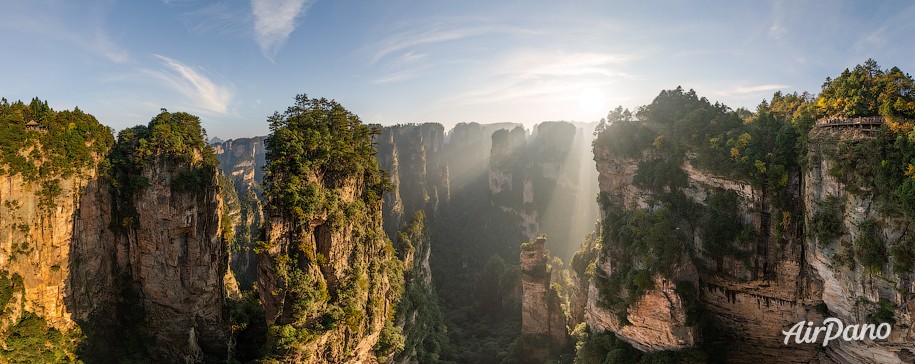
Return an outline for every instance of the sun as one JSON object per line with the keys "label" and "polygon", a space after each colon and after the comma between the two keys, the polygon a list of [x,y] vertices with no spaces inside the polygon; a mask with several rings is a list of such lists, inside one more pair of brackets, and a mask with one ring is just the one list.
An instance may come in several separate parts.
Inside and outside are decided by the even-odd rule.
{"label": "sun", "polygon": [[607,98],[603,91],[595,87],[588,87],[583,89],[579,95],[579,104],[580,110],[589,116],[598,116],[607,111]]}

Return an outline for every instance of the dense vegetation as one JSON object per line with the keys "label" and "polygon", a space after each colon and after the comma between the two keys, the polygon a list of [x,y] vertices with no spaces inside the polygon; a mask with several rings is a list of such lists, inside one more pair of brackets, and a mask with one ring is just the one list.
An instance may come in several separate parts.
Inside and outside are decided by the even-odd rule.
{"label": "dense vegetation", "polygon": [[[385,322],[375,352],[379,359],[385,360],[404,344],[402,335],[393,324],[393,306],[403,289],[403,265],[381,228],[380,200],[383,193],[391,186],[375,160],[372,139],[377,130],[362,124],[360,119],[336,102],[299,95],[284,114],[276,113],[269,119],[271,132],[265,143],[268,151],[265,172],[265,193],[269,219],[276,219],[289,227],[275,232],[277,237],[259,244],[257,251],[270,261],[280,289],[284,291],[284,311],[282,317],[270,325],[268,341],[270,356],[279,359],[301,355],[319,335],[331,331],[342,332],[348,339],[340,344],[348,354],[358,341],[374,332],[377,321]],[[352,254],[334,259],[347,259],[349,264],[338,280],[328,281],[326,272],[335,269],[329,261],[332,235],[341,235],[353,244]],[[261,290],[261,299],[275,299],[277,291]]]}
{"label": "dense vegetation", "polygon": [[41,207],[48,209],[54,206],[54,200],[61,192],[60,181],[88,169],[93,169],[107,152],[113,143],[111,130],[101,124],[91,115],[84,113],[78,107],[71,111],[56,111],[50,108],[46,102],[35,98],[28,104],[18,101],[10,104],[4,97],[0,102],[0,174],[16,175],[20,174],[27,182],[40,182],[41,190],[39,194]]}
{"label": "dense vegetation", "polygon": [[851,70],[845,69],[837,79],[828,78],[823,85],[823,89],[816,101],[817,112],[822,116],[841,117],[857,117],[883,115],[895,123],[901,123],[906,119],[915,120],[915,83],[911,77],[896,67],[884,71],[873,59],[869,59],[862,65],[858,65]]}
{"label": "dense vegetation", "polygon": [[212,147],[206,143],[206,133],[202,128],[198,117],[184,112],[171,113],[164,110],[152,119],[146,126],[139,125],[122,131],[118,134],[118,140],[107,159],[109,180],[113,197],[113,216],[112,227],[117,231],[123,231],[138,224],[139,220],[133,202],[136,195],[141,189],[151,185],[144,172],[148,168],[161,165],[178,174],[171,182],[171,190],[176,193],[198,193],[213,187],[216,182],[216,169],[218,164]]}
{"label": "dense vegetation", "polygon": [[514,363],[513,345],[520,335],[521,320],[520,305],[520,269],[518,265],[520,242],[528,240],[520,230],[520,219],[490,204],[487,179],[484,174],[470,183],[452,193],[450,205],[433,221],[432,232],[434,247],[431,260],[434,284],[440,297],[448,335],[448,344],[443,347],[441,358],[443,363]]}
{"label": "dense vegetation", "polygon": [[[28,104],[18,101],[10,104],[5,98],[0,100],[0,173],[13,175],[20,174],[27,180],[34,181],[59,177],[66,178],[70,175],[83,169],[92,167],[106,153],[113,143],[111,130],[101,124],[91,115],[84,113],[78,107],[71,111],[56,111],[50,108],[46,102],[35,98]],[[38,123],[33,127],[27,126],[31,122]]]}
{"label": "dense vegetation", "polygon": [[[600,249],[615,262],[609,276],[585,262],[573,260],[575,270],[592,274],[601,292],[602,303],[619,314],[625,324],[625,309],[652,284],[650,277],[657,273],[676,280],[674,268],[685,255],[705,274],[727,274],[706,264],[721,265],[723,257],[742,262],[754,277],[770,277],[765,267],[755,267],[756,256],[778,255],[786,242],[801,239],[804,225],[819,244],[828,245],[850,233],[852,238],[834,249],[851,270],[861,266],[868,275],[884,275],[888,266],[896,274],[909,273],[915,267],[914,238],[909,231],[893,243],[883,234],[888,220],[870,218],[853,227],[844,226],[845,199],[829,198],[803,212],[798,181],[805,168],[818,168],[826,158],[832,167],[824,171],[839,180],[849,193],[874,200],[882,215],[915,221],[915,99],[913,78],[896,68],[883,70],[871,59],[834,79],[827,79],[820,95],[775,93],[771,100],[760,103],[755,112],[713,104],[682,88],[661,92],[651,103],[633,112],[619,108],[610,112],[597,128],[594,153],[608,153],[610,157],[638,159],[638,168],[632,184],[650,193],[647,210],[624,205],[622,197],[603,193],[599,199],[604,215]],[[684,169],[689,165],[714,175],[750,185],[761,194],[761,201],[750,205],[732,191],[711,189],[704,201],[692,201],[682,192],[690,188]],[[882,116],[886,125],[876,129],[813,129],[816,119]],[[610,339],[601,339],[606,350],[594,354],[595,336],[580,342],[579,357],[587,356],[586,362],[615,362],[616,355],[627,355]],[[874,321],[891,319],[893,310],[884,298],[878,303],[867,302]],[[742,221],[745,214],[756,214],[761,230],[757,231]],[[677,282],[677,292],[696,292],[684,282]],[[627,356],[625,362],[644,360]],[[702,316],[695,305],[693,317]],[[699,244],[688,243],[696,236]],[[691,320],[703,326],[704,321]]]}

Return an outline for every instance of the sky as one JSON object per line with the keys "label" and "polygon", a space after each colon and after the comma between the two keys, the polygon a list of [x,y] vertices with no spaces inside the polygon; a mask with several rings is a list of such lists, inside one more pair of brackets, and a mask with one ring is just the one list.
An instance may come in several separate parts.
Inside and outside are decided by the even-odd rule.
{"label": "sky", "polygon": [[258,0],[216,1],[178,0],[89,1],[75,0],[0,0],[0,95],[11,101],[40,97],[57,110],[79,107],[116,130],[148,122],[161,108],[198,114],[209,135],[224,139],[268,134],[267,117],[292,105],[296,94],[335,99],[366,122],[384,124],[438,122],[448,127],[460,122],[518,122],[530,125],[546,120],[597,121],[618,104],[632,109],[650,102],[662,90],[683,86],[714,102],[752,109],[776,90],[818,93],[825,79],[872,58],[885,68],[896,66],[909,73],[915,68],[915,4],[903,1],[861,2],[849,1],[440,1]]}

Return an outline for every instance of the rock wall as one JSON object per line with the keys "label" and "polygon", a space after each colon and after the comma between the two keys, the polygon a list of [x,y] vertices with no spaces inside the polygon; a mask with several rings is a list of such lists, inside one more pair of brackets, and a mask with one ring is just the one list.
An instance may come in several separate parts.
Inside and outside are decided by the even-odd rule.
{"label": "rock wall", "polygon": [[[849,187],[830,172],[837,162],[835,148],[838,140],[869,148],[873,148],[874,134],[853,130],[833,130],[824,128],[812,130],[809,148],[809,165],[804,174],[804,202],[807,207],[805,216],[810,233],[805,238],[805,259],[822,285],[820,296],[831,317],[836,317],[848,324],[869,323],[868,316],[874,312],[877,302],[884,300],[892,304],[892,315],[895,321],[890,337],[884,341],[847,342],[837,341],[829,345],[822,357],[839,363],[864,362],[899,363],[912,362],[915,349],[912,313],[915,308],[915,288],[912,272],[896,272],[891,268],[894,259],[890,256],[879,272],[870,271],[855,258],[856,240],[863,235],[865,220],[876,223],[876,232],[884,246],[883,251],[888,255],[894,245],[902,243],[910,234],[908,220],[883,206],[871,188],[857,189]],[[814,226],[817,213],[826,213],[832,203],[840,224],[832,239],[823,240]]]}
{"label": "rock wall", "polygon": [[253,251],[254,244],[260,239],[264,221],[263,210],[263,168],[266,162],[266,149],[264,141],[265,137],[260,137],[234,139],[213,145],[222,174],[228,178],[234,191],[234,202],[231,197],[224,200],[228,212],[224,218],[228,218],[231,222],[234,234],[234,242],[229,264],[231,271],[242,289],[249,291],[256,279],[257,256]]}
{"label": "rock wall", "polygon": [[[729,362],[751,362],[761,359],[805,363],[815,359],[819,355],[817,347],[810,345],[784,346],[782,331],[801,320],[820,321],[824,318],[815,308],[821,302],[817,296],[819,286],[816,277],[810,277],[804,261],[802,237],[796,221],[789,222],[778,245],[773,238],[772,208],[764,192],[754,188],[749,183],[719,176],[695,167],[688,160],[681,167],[687,176],[686,185],[679,190],[693,203],[704,205],[711,194],[730,190],[738,196],[739,220],[759,233],[756,239],[737,248],[750,254],[746,260],[729,258],[719,259],[703,256],[701,226],[695,221],[678,223],[678,229],[688,229],[682,244],[690,246],[695,255],[679,264],[679,276],[670,278],[692,282],[699,290],[699,301],[707,321],[719,334],[707,337],[695,326],[685,326],[683,298],[669,278],[654,276],[654,287],[628,308],[627,316],[628,325],[620,325],[615,315],[600,304],[598,288],[592,280],[589,289],[587,321],[592,328],[613,331],[617,336],[643,351],[680,349],[718,342],[727,342]],[[601,189],[608,199],[628,209],[651,209],[657,192],[637,187],[632,183],[639,167],[639,159],[617,156],[603,146],[595,145],[594,152]],[[602,268],[607,275],[612,274],[613,255],[604,255]],[[796,178],[791,185],[799,198],[800,190]]]}
{"label": "rock wall", "polygon": [[[0,270],[21,276],[24,284],[23,308],[43,318],[55,328],[65,331],[74,327],[73,312],[67,308],[65,300],[69,294],[68,279],[74,270],[71,266],[71,240],[77,227],[75,218],[85,202],[82,197],[87,185],[94,185],[97,180],[95,170],[86,170],[71,177],[59,179],[60,193],[51,199],[43,196],[41,182],[25,181],[21,174],[0,176]],[[18,313],[4,318],[14,322],[18,320]]]}
{"label": "rock wall", "polygon": [[549,359],[555,358],[566,349],[570,341],[565,314],[558,294],[550,285],[550,269],[547,264],[547,257],[545,249],[546,238],[539,238],[523,245],[520,258],[521,270],[522,304],[522,326],[521,330],[523,347],[520,352],[525,362],[545,362]]}
{"label": "rock wall", "polygon": [[378,152],[376,157],[381,168],[387,171],[396,189],[385,195],[383,214],[386,233],[393,238],[402,225],[417,211],[422,210],[430,217],[435,216],[438,210],[446,205],[450,198],[449,170],[445,162],[444,126],[434,123],[387,126],[381,129],[381,133],[375,137]]}
{"label": "rock wall", "polygon": [[171,161],[158,160],[144,168],[144,175],[151,183],[134,200],[140,225],[120,237],[118,244],[126,253],[126,261],[121,263],[131,278],[133,287],[141,299],[147,326],[155,344],[151,349],[151,357],[167,361],[192,362],[227,359],[231,350],[224,278],[227,268],[226,247],[220,235],[220,201],[214,174],[210,187],[200,192],[173,192],[170,181],[176,177]]}
{"label": "rock wall", "polygon": [[[729,257],[715,259],[704,255],[701,225],[682,221],[677,228],[692,229],[683,243],[694,249],[689,264],[696,273],[674,278],[690,280],[697,284],[703,317],[714,331],[712,336],[684,328],[679,304],[684,298],[662,277],[655,277],[654,287],[630,306],[626,314],[629,325],[620,325],[615,315],[600,303],[599,288],[593,280],[588,288],[587,321],[593,329],[613,331],[617,336],[643,351],[671,350],[704,345],[725,345],[729,362],[825,362],[848,363],[870,362],[891,363],[911,362],[913,348],[910,310],[915,306],[911,272],[891,273],[892,256],[876,272],[861,265],[855,256],[855,242],[862,236],[865,224],[874,223],[885,253],[908,238],[908,221],[884,207],[868,186],[851,188],[833,176],[837,143],[863,144],[874,137],[872,133],[814,128],[810,135],[808,163],[802,174],[790,174],[787,189],[796,204],[788,210],[776,211],[768,193],[742,181],[719,176],[692,165],[688,158],[681,167],[687,176],[686,185],[679,189],[691,202],[704,205],[713,192],[730,191],[737,195],[739,221],[757,231],[753,239],[735,248],[751,253],[744,259]],[[895,321],[890,338],[884,341],[832,341],[826,348],[809,344],[784,345],[783,332],[799,321],[810,321],[818,325],[825,317],[837,317],[847,325],[873,322],[868,318],[881,309],[880,302],[888,302],[893,309],[888,313]],[[640,188],[633,184],[641,159],[616,156],[603,146],[596,145],[594,150],[601,190],[609,200],[631,209],[652,209],[657,192]],[[817,226],[819,215],[829,209],[840,211],[834,238],[823,242]],[[597,260],[605,274],[613,274],[614,256],[605,254]]]}

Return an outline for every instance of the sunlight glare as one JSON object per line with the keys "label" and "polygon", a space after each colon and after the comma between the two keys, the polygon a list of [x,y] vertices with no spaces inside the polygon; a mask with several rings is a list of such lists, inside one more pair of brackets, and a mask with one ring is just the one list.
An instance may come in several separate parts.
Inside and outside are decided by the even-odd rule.
{"label": "sunlight glare", "polygon": [[594,116],[598,116],[607,111],[607,99],[604,93],[600,89],[593,87],[587,87],[579,94],[579,104],[580,110],[588,115],[589,117]]}

